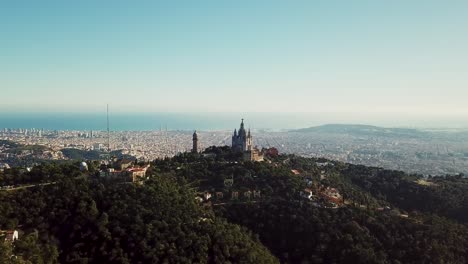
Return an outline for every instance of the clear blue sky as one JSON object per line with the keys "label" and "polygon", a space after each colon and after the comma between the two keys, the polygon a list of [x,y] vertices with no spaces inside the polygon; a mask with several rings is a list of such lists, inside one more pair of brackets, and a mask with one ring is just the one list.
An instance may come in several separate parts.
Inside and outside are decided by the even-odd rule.
{"label": "clear blue sky", "polygon": [[259,1],[214,1],[117,1],[82,0],[78,1],[17,0],[0,2],[0,111],[102,111],[107,102],[123,111],[276,112],[305,112],[407,113],[417,115],[468,115],[468,1],[402,0],[389,0]]}

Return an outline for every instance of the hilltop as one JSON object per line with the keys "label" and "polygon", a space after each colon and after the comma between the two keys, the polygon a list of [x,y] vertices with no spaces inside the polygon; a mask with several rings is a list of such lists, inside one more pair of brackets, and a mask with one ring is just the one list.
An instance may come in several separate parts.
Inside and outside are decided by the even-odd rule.
{"label": "hilltop", "polygon": [[240,263],[465,263],[468,258],[468,198],[468,180],[461,176],[424,178],[419,175],[351,164],[319,158],[306,158],[293,155],[276,155],[267,157],[268,162],[245,162],[228,147],[210,147],[203,153],[182,153],[172,158],[158,159],[152,162],[145,181],[139,184],[117,182],[110,178],[95,176],[96,165],[90,162],[89,172],[80,170],[79,161],[62,164],[49,163],[34,167],[31,172],[8,169],[0,173],[0,183],[18,177],[51,184],[10,191],[0,191],[0,230],[20,229],[22,234],[16,243],[3,245],[3,252],[10,251],[26,260],[36,263],[40,259],[45,262],[132,263],[164,262],[171,263]]}
{"label": "hilltop", "polygon": [[291,132],[313,133],[334,133],[356,135],[376,136],[397,137],[418,137],[429,136],[430,133],[420,130],[416,129],[402,128],[386,128],[368,125],[352,124],[329,124],[325,125],[295,130]]}

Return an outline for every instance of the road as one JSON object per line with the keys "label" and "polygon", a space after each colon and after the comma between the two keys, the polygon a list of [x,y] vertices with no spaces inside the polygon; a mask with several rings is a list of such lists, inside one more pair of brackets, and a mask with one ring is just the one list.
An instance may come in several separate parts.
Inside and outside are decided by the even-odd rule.
{"label": "road", "polygon": [[14,191],[22,189],[30,188],[40,186],[44,186],[49,185],[56,184],[56,182],[51,182],[47,183],[33,184],[28,185],[24,185],[12,188],[6,189],[1,189],[0,191]]}

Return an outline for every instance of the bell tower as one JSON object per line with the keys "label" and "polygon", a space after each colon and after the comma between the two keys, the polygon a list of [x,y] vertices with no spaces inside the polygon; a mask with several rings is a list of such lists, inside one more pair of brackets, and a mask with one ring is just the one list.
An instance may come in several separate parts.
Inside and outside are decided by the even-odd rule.
{"label": "bell tower", "polygon": [[193,144],[192,153],[198,153],[198,136],[196,131],[194,131],[193,136]]}

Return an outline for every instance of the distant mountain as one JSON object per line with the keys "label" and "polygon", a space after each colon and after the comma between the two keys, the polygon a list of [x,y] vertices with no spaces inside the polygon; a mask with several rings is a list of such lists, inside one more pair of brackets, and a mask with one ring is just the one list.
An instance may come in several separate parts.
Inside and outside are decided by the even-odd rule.
{"label": "distant mountain", "polygon": [[343,134],[348,134],[352,135],[361,136],[367,135],[368,136],[395,136],[416,137],[427,136],[431,133],[415,129],[399,128],[386,128],[368,125],[352,124],[328,124],[325,125],[295,130],[290,132],[313,133]]}

